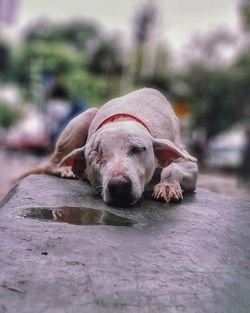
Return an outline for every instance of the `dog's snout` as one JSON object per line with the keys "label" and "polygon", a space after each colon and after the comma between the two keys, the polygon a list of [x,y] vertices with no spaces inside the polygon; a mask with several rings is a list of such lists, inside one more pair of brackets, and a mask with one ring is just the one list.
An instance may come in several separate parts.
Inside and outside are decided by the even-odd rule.
{"label": "dog's snout", "polygon": [[105,202],[117,206],[130,206],[132,205],[138,200],[134,195],[132,191],[132,183],[131,179],[127,176],[117,175],[119,176],[113,176],[109,181],[107,185],[108,195]]}
{"label": "dog's snout", "polygon": [[130,178],[126,176],[115,176],[110,179],[108,185],[108,189],[111,195],[115,197],[123,196],[130,193],[132,187],[132,183]]}

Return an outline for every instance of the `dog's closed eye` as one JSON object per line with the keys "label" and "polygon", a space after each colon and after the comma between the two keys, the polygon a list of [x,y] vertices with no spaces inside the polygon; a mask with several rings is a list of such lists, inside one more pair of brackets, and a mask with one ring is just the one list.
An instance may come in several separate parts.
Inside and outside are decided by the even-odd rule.
{"label": "dog's closed eye", "polygon": [[133,146],[130,150],[129,153],[130,155],[134,155],[144,153],[142,152],[146,151],[146,147],[137,146]]}

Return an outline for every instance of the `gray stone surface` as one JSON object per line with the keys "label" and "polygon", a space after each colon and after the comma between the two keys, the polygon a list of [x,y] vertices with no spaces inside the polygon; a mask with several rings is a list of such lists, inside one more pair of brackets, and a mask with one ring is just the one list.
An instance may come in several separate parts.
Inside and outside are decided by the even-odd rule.
{"label": "gray stone surface", "polygon": [[[31,176],[23,181],[4,199],[0,212],[0,313],[7,312],[34,313],[39,312],[54,313],[65,312],[74,313],[85,312],[102,313],[111,312],[152,313],[156,312],[225,313],[250,313],[250,203],[218,195],[199,188],[195,194],[187,194],[182,204],[165,204],[146,199],[133,209],[122,209],[105,206],[86,183],[73,180],[65,180],[47,176]],[[20,218],[24,209],[32,207],[56,207],[65,205],[107,210],[112,213],[137,221],[133,226],[92,225],[87,226]]]}

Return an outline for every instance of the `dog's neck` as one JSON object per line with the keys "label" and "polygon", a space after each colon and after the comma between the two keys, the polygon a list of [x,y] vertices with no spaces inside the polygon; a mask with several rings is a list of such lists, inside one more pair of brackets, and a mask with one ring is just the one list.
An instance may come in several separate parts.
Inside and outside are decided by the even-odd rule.
{"label": "dog's neck", "polygon": [[113,122],[122,121],[132,121],[137,123],[144,127],[144,129],[146,129],[151,135],[151,132],[149,128],[144,121],[143,121],[137,117],[133,115],[125,113],[117,113],[119,114],[115,114],[111,116],[110,116],[102,121],[98,126],[95,131],[99,130],[99,129],[108,124]]}

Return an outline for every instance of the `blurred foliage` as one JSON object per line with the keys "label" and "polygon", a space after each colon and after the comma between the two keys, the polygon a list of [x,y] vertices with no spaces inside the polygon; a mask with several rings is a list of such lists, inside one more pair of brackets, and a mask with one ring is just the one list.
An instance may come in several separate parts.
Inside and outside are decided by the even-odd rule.
{"label": "blurred foliage", "polygon": [[106,75],[120,75],[122,72],[123,66],[123,62],[120,48],[117,44],[115,40],[107,40],[107,39],[99,42],[99,44],[94,52],[91,57],[90,60],[88,68],[89,68],[90,72],[97,74]]}
{"label": "blurred foliage", "polygon": [[48,21],[40,20],[31,28],[27,31],[25,38],[27,43],[35,42],[39,41],[43,41],[47,43],[62,42],[69,45],[73,46],[79,50],[83,51],[92,51],[95,47],[100,38],[100,34],[98,29],[96,25],[92,23],[83,21],[76,21],[68,23],[58,24],[54,25]]}
{"label": "blurred foliage", "polygon": [[58,43],[54,42],[50,43],[39,42],[26,45],[21,49],[15,57],[14,62],[14,77],[22,84],[29,84],[31,79],[32,67],[36,67],[37,64],[41,68],[43,72],[49,71],[60,74],[68,74],[72,69],[79,67],[83,69],[85,62],[84,55],[82,55],[71,47],[62,43]]}
{"label": "blurred foliage", "polygon": [[74,70],[71,70],[69,74],[65,77],[64,82],[66,87],[70,94],[70,97],[72,100],[80,98],[84,99],[88,105],[93,106],[100,106],[103,102],[107,100],[109,96],[107,83],[104,78],[93,76],[90,72],[83,71],[79,68],[75,68]]}
{"label": "blurred foliage", "polygon": [[[242,90],[241,86],[243,77],[236,69],[209,69],[200,65],[201,64],[195,65],[193,64],[185,74],[183,78],[188,87],[189,93],[186,97],[191,105],[193,116],[192,116],[194,127],[202,127],[206,129],[208,139],[209,138],[229,127],[235,122],[241,118],[243,114],[243,108],[246,103],[245,101],[240,101],[240,94]],[[246,95],[244,92],[244,99]]]}
{"label": "blurred foliage", "polygon": [[250,30],[250,4],[249,0],[241,0],[240,11],[243,23],[244,28],[248,31]]}
{"label": "blurred foliage", "polygon": [[[155,2],[147,1],[144,6],[140,7],[138,11],[135,15],[134,24],[134,33],[135,45],[133,71],[133,82],[135,85],[140,84],[145,80],[143,73],[143,64],[145,60],[145,55],[147,51],[146,43],[149,41],[156,23],[158,11],[157,13],[157,6]],[[151,80],[152,78],[147,77],[147,80]]]}
{"label": "blurred foliage", "polygon": [[4,75],[5,77],[3,78],[6,78],[6,75],[8,75],[8,71],[10,67],[10,49],[7,44],[3,43],[5,42],[0,42],[0,73],[2,74],[6,74]]}
{"label": "blurred foliage", "polygon": [[230,51],[235,49],[235,44],[237,40],[237,36],[232,33],[228,28],[224,27],[219,27],[205,34],[201,33],[197,33],[192,37],[185,50],[185,55],[186,63],[199,63],[203,66],[212,67],[221,67],[225,62],[224,58],[225,58],[224,52],[230,53]]}
{"label": "blurred foliage", "polygon": [[152,30],[154,24],[155,24],[157,17],[157,12],[156,7],[154,3],[150,1],[149,0],[146,4],[139,9],[135,16],[134,30],[135,38],[137,42],[142,42],[146,41],[149,37]]}
{"label": "blurred foliage", "polygon": [[7,104],[3,102],[0,102],[0,126],[4,128],[8,128],[12,126],[18,121],[21,116],[21,111],[16,108],[12,107]]}
{"label": "blurred foliage", "polygon": [[[205,127],[209,139],[238,121],[243,119],[245,109],[250,103],[250,51],[248,47],[240,54],[234,64],[223,63],[223,52],[234,49],[235,37],[229,30],[221,28],[209,33],[198,36],[191,41],[186,56],[186,66],[180,70],[171,69],[169,51],[163,42],[150,41],[155,33],[159,14],[156,2],[147,1],[145,6],[140,6],[135,15],[133,32],[135,45],[130,52],[130,58],[125,58],[120,40],[114,37],[103,34],[100,27],[93,23],[85,21],[73,21],[69,23],[54,24],[46,20],[40,20],[27,30],[22,46],[19,50],[10,49],[6,46],[3,47],[3,53],[8,50],[8,61],[4,62],[4,66],[8,65],[10,69],[7,77],[2,70],[0,76],[2,80],[11,80],[18,83],[25,97],[31,97],[31,90],[34,82],[42,84],[46,73],[51,73],[55,76],[60,75],[71,100],[82,98],[90,105],[100,105],[113,96],[119,94],[121,79],[128,80],[122,83],[129,89],[145,86],[155,87],[163,92],[173,101],[183,101],[189,104],[192,112],[193,127]],[[240,11],[245,28],[244,36],[248,36],[250,29],[250,5],[248,0],[241,0]],[[152,55],[149,48],[152,42],[156,45]],[[36,81],[39,76],[41,81]]]}
{"label": "blurred foliage", "polygon": [[[227,64],[223,62],[223,50],[228,51],[226,48],[234,48],[236,38],[229,30],[223,29],[218,29],[204,36],[200,35],[190,42],[189,49],[189,55],[186,56],[189,62],[186,70],[182,72],[175,78],[186,85],[186,92],[183,94],[173,94],[173,98],[179,100],[179,99],[188,101],[191,105],[193,125],[195,127],[203,127],[207,132],[207,140],[236,123],[245,119],[244,113],[249,106],[250,102],[250,56],[249,43],[241,52],[233,64]],[[240,11],[244,25],[247,26],[250,32],[250,5],[249,1],[242,1],[242,6]],[[248,36],[247,32],[241,36]]]}
{"label": "blurred foliage", "polygon": [[114,92],[110,81],[119,78],[123,67],[121,51],[117,41],[111,39],[103,38],[98,31],[96,26],[88,23],[78,21],[67,24],[54,25],[40,21],[26,33],[24,45],[13,57],[13,65],[12,76],[14,80],[17,80],[23,89],[23,93],[30,96],[31,92],[30,87],[33,79],[36,72],[40,72],[40,77],[46,73],[51,73],[62,77],[72,101],[82,97],[90,105],[100,105],[104,101]]}

